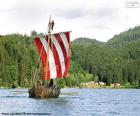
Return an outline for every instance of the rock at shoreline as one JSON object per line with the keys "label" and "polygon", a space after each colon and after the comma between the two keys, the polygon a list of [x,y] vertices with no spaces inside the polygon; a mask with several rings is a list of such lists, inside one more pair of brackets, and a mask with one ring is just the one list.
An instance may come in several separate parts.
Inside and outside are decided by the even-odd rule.
{"label": "rock at shoreline", "polygon": [[90,81],[92,82],[82,83],[81,82],[80,87],[83,88],[120,88],[122,86],[118,83],[110,84],[110,86],[106,86],[106,83],[102,82],[96,83],[98,82],[95,83],[94,81]]}
{"label": "rock at shoreline", "polygon": [[120,88],[122,86],[118,83],[113,83],[115,84],[111,84],[110,87],[113,88]]}
{"label": "rock at shoreline", "polygon": [[92,82],[82,83],[81,82],[80,87],[87,88],[100,88],[100,87],[105,85],[106,84],[102,82],[96,83],[94,81],[90,81]]}

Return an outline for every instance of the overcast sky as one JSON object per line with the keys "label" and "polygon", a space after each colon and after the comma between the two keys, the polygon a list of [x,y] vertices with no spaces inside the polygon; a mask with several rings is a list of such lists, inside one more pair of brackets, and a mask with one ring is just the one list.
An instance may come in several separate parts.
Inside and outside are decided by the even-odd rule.
{"label": "overcast sky", "polygon": [[[1,0],[0,7],[0,34],[17,33],[25,34],[25,33],[29,35],[31,31],[31,30],[35,30],[40,33],[41,32],[45,33],[46,31],[47,33],[47,27],[50,14],[55,23],[54,30],[55,28],[55,32],[72,30],[71,36],[71,40],[74,40],[75,38],[82,37],[87,37],[99,40],[100,41],[107,41],[107,40],[112,38],[113,36],[114,35],[133,27],[140,25],[140,11],[139,0],[84,0]],[[134,7],[136,8],[130,8],[129,4],[127,4],[133,1],[137,2],[135,6]]]}

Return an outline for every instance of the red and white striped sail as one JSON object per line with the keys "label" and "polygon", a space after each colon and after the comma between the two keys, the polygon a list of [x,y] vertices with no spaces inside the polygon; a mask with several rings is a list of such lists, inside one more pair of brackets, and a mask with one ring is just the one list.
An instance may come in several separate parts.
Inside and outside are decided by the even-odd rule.
{"label": "red and white striped sail", "polygon": [[[70,50],[71,46],[70,39],[70,32],[60,32],[62,33],[52,34],[51,33],[51,37],[49,47],[48,46],[48,36],[44,37],[38,37],[34,40],[41,58],[43,69],[43,80],[48,80],[52,78],[59,78],[66,77],[70,64]],[[47,55],[48,57],[48,70],[47,67]],[[47,53],[48,51],[48,47],[49,49],[49,53]]]}

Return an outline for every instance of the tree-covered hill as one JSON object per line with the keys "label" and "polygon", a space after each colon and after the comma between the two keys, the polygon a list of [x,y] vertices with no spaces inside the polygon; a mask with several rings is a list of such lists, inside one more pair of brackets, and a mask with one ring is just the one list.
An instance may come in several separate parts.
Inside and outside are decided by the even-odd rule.
{"label": "tree-covered hill", "polygon": [[82,38],[76,38],[78,39],[74,40],[75,41],[71,43],[74,44],[86,46],[93,45],[93,44],[101,46],[100,45],[102,46],[103,44],[104,46],[104,42],[101,42],[95,39],[93,39],[81,37]]}
{"label": "tree-covered hill", "polygon": [[132,29],[132,28],[127,31],[123,32],[118,35],[116,35],[111,39],[107,42],[108,44],[114,47],[118,47],[126,45],[131,42],[136,42],[134,41],[140,40],[140,26],[138,26],[136,27]]}
{"label": "tree-covered hill", "polygon": [[[90,73],[91,73],[96,77],[98,81],[102,81],[108,84],[108,85],[112,83],[118,83],[125,84],[138,85],[140,82],[140,26],[138,27],[133,28],[135,29],[129,29],[128,31],[120,33],[119,35],[115,35],[112,39],[105,43],[96,43],[95,40],[89,40],[85,38],[84,40],[82,37],[81,42],[78,38],[79,44],[78,44],[77,40],[76,40],[72,42],[72,59],[77,62],[82,66],[84,70],[86,70]],[[84,42],[85,44],[87,46],[84,46]],[[91,44],[86,44],[86,43],[90,43]]]}
{"label": "tree-covered hill", "polygon": [[1,36],[0,39],[0,85],[3,86],[11,86],[14,84],[21,86],[27,86],[27,82],[29,84],[31,84],[31,77],[33,74],[33,70],[35,69],[37,58],[38,60],[38,55],[36,51],[35,52],[35,48],[33,45],[33,40],[32,38],[25,35],[24,36],[19,34],[11,34],[13,35],[9,35]]}
{"label": "tree-covered hill", "polygon": [[[98,82],[102,81],[109,85],[112,83],[119,83],[123,85],[130,85],[136,87],[140,86],[140,26],[133,28],[114,36],[112,39],[107,42],[100,42],[94,39],[84,38],[79,38],[73,41],[72,40],[71,61],[71,66],[69,72],[68,78],[60,79],[59,83],[61,87],[68,86],[72,87],[75,86],[79,86],[79,84],[83,82],[94,81]],[[22,35],[18,34],[14,34],[2,36],[0,36],[0,86],[6,86],[10,87],[13,85],[20,86],[24,87],[31,86],[31,77],[33,77],[34,72],[39,60],[39,56],[33,42],[33,36],[36,36],[37,34],[34,30],[31,36]],[[39,77],[41,80],[41,73],[39,73]]]}
{"label": "tree-covered hill", "polygon": [[[39,55],[33,41],[34,36],[38,35],[33,31],[32,34],[33,32],[32,36],[21,35],[19,34],[14,34],[2,36],[0,36],[0,86],[8,87],[17,86],[23,87],[27,87],[32,85],[32,78],[35,72],[37,65],[39,62]],[[83,82],[91,81],[93,76],[82,69],[82,67],[76,62],[71,60],[71,66],[69,72],[71,73],[67,76],[71,78],[67,78],[59,80],[60,85],[61,87],[68,86],[72,87],[73,86],[79,86],[80,83]],[[41,79],[42,78],[41,73],[43,71],[40,71],[39,75],[39,79]]]}

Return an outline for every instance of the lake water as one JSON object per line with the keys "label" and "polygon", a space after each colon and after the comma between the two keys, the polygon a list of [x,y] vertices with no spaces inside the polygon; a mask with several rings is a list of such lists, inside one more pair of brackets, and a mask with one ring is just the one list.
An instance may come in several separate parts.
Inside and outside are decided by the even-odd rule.
{"label": "lake water", "polygon": [[36,115],[40,115],[45,116],[43,115],[58,116],[140,116],[140,89],[79,89],[71,88],[69,89],[63,89],[61,90],[61,94],[59,98],[42,99],[38,99],[28,98],[28,94],[27,89],[0,89],[0,116],[3,115],[31,115],[29,116]]}

